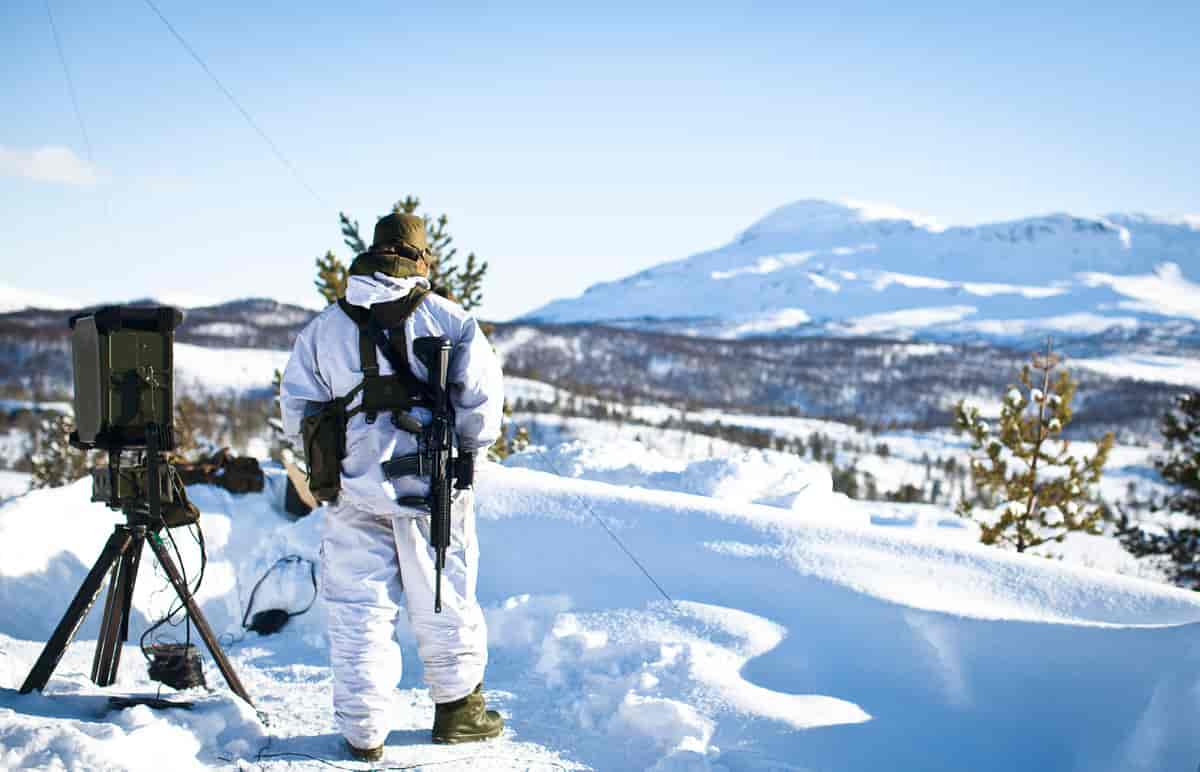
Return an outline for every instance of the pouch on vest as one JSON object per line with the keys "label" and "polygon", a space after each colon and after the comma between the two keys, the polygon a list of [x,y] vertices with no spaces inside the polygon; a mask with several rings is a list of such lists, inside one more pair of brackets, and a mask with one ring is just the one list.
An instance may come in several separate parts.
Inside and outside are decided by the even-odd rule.
{"label": "pouch on vest", "polygon": [[360,410],[369,414],[390,411],[405,410],[426,404],[419,396],[412,393],[412,378],[404,375],[377,376],[364,380],[361,406]]}
{"label": "pouch on vest", "polygon": [[339,398],[328,402],[309,404],[317,409],[306,416],[301,420],[301,430],[308,467],[308,480],[310,491],[319,502],[331,502],[337,499],[340,488],[341,463],[346,454],[346,425],[345,402]]}

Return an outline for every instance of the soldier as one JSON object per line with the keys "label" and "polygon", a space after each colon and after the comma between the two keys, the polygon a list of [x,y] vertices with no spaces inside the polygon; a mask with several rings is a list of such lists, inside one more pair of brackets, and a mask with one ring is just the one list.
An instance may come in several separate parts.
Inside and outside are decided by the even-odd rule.
{"label": "soldier", "polygon": [[[324,453],[306,435],[311,473],[323,464],[334,468],[334,502],[327,507],[322,542],[322,595],[327,609],[335,720],[355,759],[378,761],[391,726],[392,697],[401,672],[399,649],[393,637],[402,595],[424,667],[424,677],[436,706],[432,740],[439,743],[469,742],[499,736],[504,724],[498,713],[486,709],[481,687],[487,658],[485,619],[476,598],[478,553],[472,488],[454,490],[451,541],[444,568],[441,613],[434,613],[435,573],[428,508],[419,505],[429,492],[428,468],[419,468],[421,428],[430,425],[431,415],[419,393],[430,376],[411,348],[415,338],[446,335],[452,346],[448,376],[459,457],[470,464],[476,451],[483,452],[500,436],[503,390],[500,363],[474,318],[459,305],[430,291],[428,272],[429,249],[423,219],[395,212],[377,222],[371,248],[352,262],[345,298],[320,313],[300,332],[282,379],[281,402],[285,433],[297,436],[305,418],[342,399],[344,459]],[[359,387],[373,378],[388,387],[379,393],[407,390],[387,412],[363,413]],[[412,473],[389,480],[380,463],[413,458]]]}

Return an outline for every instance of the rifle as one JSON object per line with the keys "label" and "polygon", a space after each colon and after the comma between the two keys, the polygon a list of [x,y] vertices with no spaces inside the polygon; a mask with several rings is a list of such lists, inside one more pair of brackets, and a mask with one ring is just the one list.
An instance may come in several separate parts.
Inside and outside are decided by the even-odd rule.
{"label": "rifle", "polygon": [[[432,404],[432,423],[426,431],[424,452],[419,454],[419,463],[422,467],[427,459],[430,478],[430,491],[427,503],[431,513],[430,542],[435,551],[435,613],[441,613],[441,577],[451,539],[451,520],[452,480],[456,489],[470,488],[473,482],[474,453],[460,453],[457,459],[453,455],[454,414],[447,386],[447,379],[451,345],[445,336],[431,336],[414,339],[413,344],[414,355],[425,365],[429,375],[428,388]],[[385,463],[385,475],[391,471]]]}
{"label": "rifle", "polygon": [[[452,489],[467,489],[473,486],[474,466],[474,453],[460,452],[456,458],[453,454],[454,412],[447,385],[451,343],[445,336],[427,336],[413,340],[413,352],[429,373],[425,387],[431,406],[432,421],[429,427],[424,429],[408,415],[400,416],[416,426],[410,431],[421,432],[417,454],[394,458],[380,465],[386,480],[411,475],[431,478],[428,497],[401,497],[399,504],[429,509],[431,516],[429,540],[435,551],[435,613],[441,613],[441,578],[451,540],[451,515]],[[379,335],[376,342],[391,362],[392,356],[385,338]],[[392,366],[398,370],[406,363],[394,361]],[[408,430],[405,420],[398,422],[400,428]]]}

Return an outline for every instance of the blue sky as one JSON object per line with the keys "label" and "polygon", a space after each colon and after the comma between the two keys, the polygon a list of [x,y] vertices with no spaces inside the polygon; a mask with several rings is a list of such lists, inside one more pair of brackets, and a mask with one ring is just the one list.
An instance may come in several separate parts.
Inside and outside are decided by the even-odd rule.
{"label": "blue sky", "polygon": [[1050,11],[1037,4],[740,4],[481,4],[156,2],[282,150],[321,199],[299,185],[141,0],[51,0],[94,153],[89,166],[42,1],[18,0],[0,5],[0,209],[2,285],[91,303],[149,295],[198,300],[260,295],[313,305],[312,260],[331,247],[347,258],[336,227],[339,208],[369,227],[398,197],[417,193],[433,213],[447,212],[458,245],[491,261],[482,316],[501,320],[607,279],[724,243],[772,208],[799,198],[856,199],[894,204],[956,224],[1066,210],[1085,215],[1125,209],[1180,215],[1200,212],[1200,56],[1194,42],[1200,5],[1071,3]]}

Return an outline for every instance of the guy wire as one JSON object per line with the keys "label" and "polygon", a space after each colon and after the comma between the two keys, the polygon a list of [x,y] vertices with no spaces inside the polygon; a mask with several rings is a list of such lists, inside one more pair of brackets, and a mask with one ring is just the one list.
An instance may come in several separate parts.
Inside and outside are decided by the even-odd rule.
{"label": "guy wire", "polygon": [[[663,588],[647,569],[596,512],[583,496],[577,495],[575,497],[601,526],[611,538],[654,586],[658,591],[673,607],[676,605],[674,600]],[[564,477],[546,455],[536,446],[530,447],[545,463],[554,474],[560,477]]]}
{"label": "guy wire", "polygon": [[144,0],[150,9],[155,13],[172,35],[199,65],[255,132],[261,137],[281,163],[323,208],[330,209],[326,201],[311,187],[298,170],[237,99],[210,68],[198,53],[182,36],[163,14],[152,0]]}
{"label": "guy wire", "polygon": [[88,162],[94,166],[95,163],[90,139],[78,100],[73,79],[65,55],[61,40],[51,7],[50,0],[45,0],[45,5],[58,55],[64,72],[69,94],[77,121],[82,135]]}

